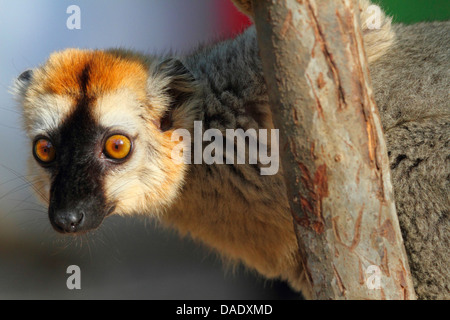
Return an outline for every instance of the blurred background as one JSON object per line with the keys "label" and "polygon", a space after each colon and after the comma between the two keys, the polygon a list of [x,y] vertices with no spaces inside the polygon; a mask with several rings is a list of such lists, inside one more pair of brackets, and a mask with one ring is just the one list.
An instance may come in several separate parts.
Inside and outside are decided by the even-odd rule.
{"label": "blurred background", "polygon": [[[27,182],[26,160],[30,151],[28,142],[21,128],[20,111],[9,92],[13,79],[23,71],[43,63],[51,52],[69,47],[94,48],[124,47],[147,53],[161,53],[169,51],[188,52],[201,43],[230,37],[240,32],[250,24],[247,18],[236,11],[229,0],[134,0],[130,1],[110,0],[58,0],[0,0],[0,244],[0,299],[299,299],[284,283],[267,281],[241,268],[232,271],[224,269],[219,258],[201,245],[186,239],[180,239],[173,231],[160,229],[150,219],[109,217],[99,230],[92,234],[78,238],[60,236],[51,228],[45,208],[36,201]],[[378,2],[399,22],[431,21],[449,19],[450,0],[386,0]],[[81,290],[68,290],[66,268],[70,265],[78,265],[81,269]],[[69,6],[75,4],[81,8],[81,30],[70,30],[65,26],[70,14],[65,12]]]}

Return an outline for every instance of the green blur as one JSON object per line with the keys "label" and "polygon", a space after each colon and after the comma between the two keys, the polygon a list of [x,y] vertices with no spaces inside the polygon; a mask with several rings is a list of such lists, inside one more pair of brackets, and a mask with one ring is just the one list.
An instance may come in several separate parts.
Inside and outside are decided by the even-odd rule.
{"label": "green blur", "polygon": [[371,0],[375,3],[379,4],[387,14],[394,17],[394,22],[411,23],[422,21],[435,21],[450,20],[450,0]]}

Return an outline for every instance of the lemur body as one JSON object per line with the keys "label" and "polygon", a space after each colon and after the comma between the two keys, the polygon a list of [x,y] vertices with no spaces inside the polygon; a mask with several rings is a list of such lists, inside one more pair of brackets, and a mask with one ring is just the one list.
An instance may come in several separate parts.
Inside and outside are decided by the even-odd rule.
{"label": "lemur body", "polygon": [[[31,158],[30,167],[42,176],[34,185],[45,193],[40,196],[49,199],[49,215],[52,225],[62,233],[81,232],[98,227],[108,214],[147,214],[157,216],[164,223],[209,245],[231,262],[241,262],[268,278],[283,278],[307,296],[309,288],[304,279],[282,173],[261,176],[258,165],[178,164],[171,160],[171,151],[177,143],[170,138],[175,129],[184,128],[192,131],[195,119],[203,121],[203,129],[216,128],[223,132],[227,129],[273,128],[266,88],[259,58],[254,27],[250,28],[236,38],[198,49],[193,54],[181,57],[145,57],[133,52],[118,50],[95,51],[70,49],[52,55],[46,64],[18,78],[16,89],[24,110],[25,127],[33,144],[35,159]],[[375,94],[387,140],[398,213],[417,293],[420,298],[449,298],[449,191],[450,123],[449,101],[450,39],[450,22],[392,26],[385,16],[380,30],[365,30],[364,38]],[[121,148],[129,139],[129,154],[119,159],[106,146],[112,137],[125,137],[113,139],[113,145]],[[368,2],[362,1],[362,22]]]}

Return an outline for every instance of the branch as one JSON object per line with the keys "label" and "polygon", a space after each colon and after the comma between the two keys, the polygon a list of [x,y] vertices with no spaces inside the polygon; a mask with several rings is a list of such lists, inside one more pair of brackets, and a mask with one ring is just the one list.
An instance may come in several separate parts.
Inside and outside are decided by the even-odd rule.
{"label": "branch", "polygon": [[[265,77],[268,87],[275,127],[280,129],[282,162],[292,210],[304,266],[312,289],[313,298],[322,299],[416,299],[396,213],[385,142],[379,116],[371,86],[360,26],[358,6],[351,0],[258,0],[253,2],[254,16]],[[381,289],[370,289],[367,282],[372,274],[365,271],[381,270]]]}

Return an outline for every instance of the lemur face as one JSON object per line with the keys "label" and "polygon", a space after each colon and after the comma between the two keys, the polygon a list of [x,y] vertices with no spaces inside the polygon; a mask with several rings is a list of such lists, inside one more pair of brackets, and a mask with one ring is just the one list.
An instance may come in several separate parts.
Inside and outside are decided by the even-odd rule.
{"label": "lemur face", "polygon": [[167,116],[174,102],[171,96],[174,82],[183,78],[180,74],[182,68],[171,62],[152,66],[127,53],[115,51],[108,52],[71,49],[53,54],[45,65],[37,69],[25,72],[17,79],[16,88],[23,107],[25,127],[31,143],[30,152],[30,168],[33,173],[39,173],[40,179],[34,183],[42,198],[48,202],[48,213],[52,226],[58,231],[64,233],[76,233],[96,229],[107,215],[116,214],[159,213],[175,198],[183,179],[184,166],[171,161],[170,156],[175,142],[171,142],[171,132],[174,127],[174,120],[165,128],[161,128],[161,122],[167,123]]}

